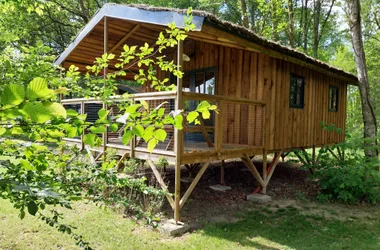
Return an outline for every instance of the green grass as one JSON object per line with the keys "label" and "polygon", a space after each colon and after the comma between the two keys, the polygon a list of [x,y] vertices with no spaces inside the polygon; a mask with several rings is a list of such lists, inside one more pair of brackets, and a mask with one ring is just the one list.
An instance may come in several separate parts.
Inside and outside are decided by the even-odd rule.
{"label": "green grass", "polygon": [[[122,215],[111,210],[104,210],[92,205],[81,203],[76,203],[73,211],[66,211],[65,222],[77,227],[77,232],[83,235],[84,239],[90,241],[92,247],[96,249],[244,249],[376,249],[380,249],[380,221],[379,214],[370,217],[341,220],[324,218],[319,215],[303,215],[299,209],[294,207],[283,208],[273,211],[267,209],[263,211],[255,210],[238,214],[243,219],[235,223],[209,223],[202,229],[178,238],[169,238],[140,225],[133,221],[122,217]],[[0,249],[77,249],[74,240],[68,236],[60,233],[31,216],[27,216],[24,220],[19,220],[17,211],[12,208],[8,201],[0,200]]]}

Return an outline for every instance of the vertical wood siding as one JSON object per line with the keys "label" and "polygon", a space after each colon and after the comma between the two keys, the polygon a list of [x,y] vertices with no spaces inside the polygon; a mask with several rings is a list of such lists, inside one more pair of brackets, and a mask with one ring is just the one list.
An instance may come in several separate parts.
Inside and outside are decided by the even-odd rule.
{"label": "vertical wood siding", "polygon": [[[318,146],[340,142],[344,140],[344,133],[339,134],[322,128],[320,123],[335,124],[337,128],[345,129],[347,84],[345,82],[304,67],[259,53],[192,40],[187,40],[185,45],[184,53],[191,58],[190,62],[185,62],[183,71],[214,67],[217,67],[216,93],[220,95],[241,97],[266,101],[266,110],[264,118],[261,108],[242,105],[225,105],[227,117],[224,121],[224,143],[236,143],[252,145],[260,145],[262,133],[261,119],[265,119],[265,146],[267,150],[286,149],[304,147]],[[290,73],[305,77],[304,109],[289,108]],[[338,87],[338,112],[332,112],[328,110],[328,100],[329,84]]]}

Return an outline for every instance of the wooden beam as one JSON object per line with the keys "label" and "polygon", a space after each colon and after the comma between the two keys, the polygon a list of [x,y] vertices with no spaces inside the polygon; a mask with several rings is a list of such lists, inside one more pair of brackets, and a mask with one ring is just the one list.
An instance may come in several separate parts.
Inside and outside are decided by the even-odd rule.
{"label": "wooden beam", "polygon": [[223,116],[224,112],[223,107],[223,101],[219,101],[216,103],[218,110],[219,108],[219,113],[215,115],[214,135],[214,139],[215,145],[216,150],[219,151],[222,149],[223,139],[223,121],[224,117]]}
{"label": "wooden beam", "polygon": [[95,157],[95,161],[99,160],[100,158],[103,154],[103,152],[101,152]]}
{"label": "wooden beam", "polygon": [[253,163],[250,159],[248,155],[245,153],[243,153],[243,157],[241,157],[242,160],[254,176],[262,187],[266,187],[266,184],[260,175],[258,171]]}
{"label": "wooden beam", "polygon": [[[179,130],[180,129],[175,128],[174,133],[175,138],[174,147],[174,151],[176,156],[175,173],[175,199],[174,218],[177,223],[180,219],[180,188],[181,182],[180,178],[181,172],[180,174],[181,168],[181,157],[183,153],[184,149],[183,131]],[[183,110],[183,101],[182,82],[182,78],[177,77],[177,89],[175,106],[175,110]],[[183,69],[183,41],[179,41],[177,48],[177,61],[178,69],[181,70]]]}
{"label": "wooden beam", "polygon": [[194,179],[187,190],[184,195],[180,201],[180,207],[181,209],[191,194],[197,184],[204,173],[208,167],[210,163],[210,161],[207,161],[202,167],[199,171]]}
{"label": "wooden beam", "polygon": [[186,99],[191,100],[212,101],[223,101],[226,103],[242,104],[255,105],[260,105],[262,106],[266,105],[266,101],[254,100],[246,98],[233,97],[220,95],[214,95],[204,94],[192,92],[183,92],[183,98]]}
{"label": "wooden beam", "polygon": [[175,208],[174,203],[174,201],[168,190],[168,188],[165,183],[155,165],[151,159],[147,159],[148,163],[154,174],[158,182],[161,187],[166,193],[166,197],[170,204],[173,210]]}
{"label": "wooden beam", "polygon": [[283,152],[283,150],[279,151],[281,152],[275,154],[275,158],[272,160],[271,164],[270,173],[269,171],[268,176],[266,180],[266,185],[268,185],[271,178],[278,163],[281,155]]}
{"label": "wooden beam", "polygon": [[120,169],[120,166],[125,158],[129,155],[129,153],[127,150],[124,155],[123,153],[123,155],[118,162],[116,166],[117,166],[117,169]]}
{"label": "wooden beam", "polygon": [[[268,184],[267,177],[268,179],[267,169],[268,171],[267,164],[267,151],[265,150],[263,150],[263,181],[267,184]],[[265,194],[266,194],[266,186],[264,187],[262,187],[262,193]]]}
{"label": "wooden beam", "polygon": [[136,25],[123,37],[107,52],[110,53],[111,53],[122,45],[133,33],[141,27],[141,26],[142,25],[138,24]]}
{"label": "wooden beam", "polygon": [[212,141],[207,132],[206,128],[205,128],[203,119],[200,115],[199,117],[201,132],[209,148],[214,147],[214,145]]}
{"label": "wooden beam", "polygon": [[[104,26],[103,30],[104,34],[103,47],[104,45],[103,52],[105,55],[108,51],[108,18],[106,17],[104,17]],[[102,136],[103,142],[103,161],[105,162],[107,159],[107,155],[106,153],[107,149],[107,145],[108,139],[107,128],[106,131]],[[103,76],[104,80],[106,80],[108,71],[108,68],[106,67],[105,66]],[[107,110],[107,105],[104,101],[103,104],[103,109]]]}

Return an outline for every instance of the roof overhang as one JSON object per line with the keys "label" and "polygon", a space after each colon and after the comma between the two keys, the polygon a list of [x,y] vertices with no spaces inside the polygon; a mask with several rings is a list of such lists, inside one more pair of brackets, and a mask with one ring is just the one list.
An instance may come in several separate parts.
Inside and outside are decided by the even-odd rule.
{"label": "roof overhang", "polygon": [[[77,46],[94,28],[97,25],[106,17],[116,18],[117,19],[135,22],[139,22],[149,24],[157,25],[166,27],[170,23],[175,23],[178,28],[185,28],[184,19],[185,13],[181,13],[174,11],[157,11],[142,9],[125,5],[105,4],[95,15],[90,21],[80,32],[77,36],[72,42],[58,58],[54,63],[55,65],[59,65],[65,61],[65,60],[70,54]],[[205,17],[199,16],[193,16],[192,22],[193,22],[195,26],[194,31],[200,31]]]}

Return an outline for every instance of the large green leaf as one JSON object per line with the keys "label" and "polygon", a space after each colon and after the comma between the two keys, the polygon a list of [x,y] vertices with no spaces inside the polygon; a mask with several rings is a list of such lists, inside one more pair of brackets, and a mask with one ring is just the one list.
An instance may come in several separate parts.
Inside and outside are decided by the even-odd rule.
{"label": "large green leaf", "polygon": [[24,105],[23,110],[31,119],[33,121],[39,123],[43,123],[47,121],[51,118],[52,115],[50,111],[45,108],[42,103],[33,103],[29,102]]}
{"label": "large green leaf", "polygon": [[153,138],[149,140],[148,144],[147,148],[148,146],[148,151],[151,153],[154,149],[158,143],[158,140],[154,138]]}
{"label": "large green leaf", "polygon": [[26,93],[26,97],[30,100],[35,100],[39,98],[44,98],[52,94],[53,92],[52,90],[48,89],[47,82],[45,79],[38,77],[32,80],[27,87]]}
{"label": "large green leaf", "polygon": [[85,134],[84,137],[84,143],[90,145],[92,147],[94,147],[96,138],[96,135],[94,134]]}
{"label": "large green leaf", "polygon": [[162,143],[165,139],[167,135],[166,131],[162,129],[159,129],[154,132],[154,137],[160,141],[162,141]]}
{"label": "large green leaf", "polygon": [[90,131],[93,133],[97,134],[101,134],[107,132],[107,129],[105,125],[102,125],[98,126],[94,126],[90,127]]}
{"label": "large green leaf", "polygon": [[29,214],[34,215],[37,213],[38,209],[38,207],[34,201],[30,201],[27,205],[28,210]]}
{"label": "large green leaf", "polygon": [[123,133],[122,142],[125,146],[126,145],[129,143],[133,136],[133,134],[131,130],[126,130],[124,134]]}
{"label": "large green leaf", "polygon": [[186,117],[188,122],[191,123],[195,121],[195,120],[199,115],[200,114],[196,111],[192,111],[188,113],[187,117]]}
{"label": "large green leaf", "polygon": [[110,111],[108,111],[103,108],[99,110],[98,113],[99,119],[106,119],[109,112]]}
{"label": "large green leaf", "polygon": [[142,125],[138,124],[134,127],[133,126],[133,130],[134,134],[140,137],[143,137],[144,133],[144,127]]}
{"label": "large green leaf", "polygon": [[16,84],[10,84],[5,87],[3,92],[1,96],[1,103],[4,105],[18,105],[24,101],[25,95],[25,91],[23,86]]}
{"label": "large green leaf", "polygon": [[52,115],[53,116],[60,116],[64,118],[68,117],[67,116],[67,113],[65,108],[64,108],[62,104],[58,103],[47,102],[43,104],[45,105],[44,106]]}

